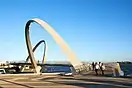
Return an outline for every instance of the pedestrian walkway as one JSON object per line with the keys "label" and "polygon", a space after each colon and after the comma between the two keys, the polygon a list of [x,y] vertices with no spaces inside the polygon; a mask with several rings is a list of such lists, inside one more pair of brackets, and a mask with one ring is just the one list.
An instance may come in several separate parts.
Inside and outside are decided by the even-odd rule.
{"label": "pedestrian walkway", "polygon": [[130,78],[118,78],[108,77],[92,76],[87,75],[83,76],[84,75],[69,76],[65,76],[51,75],[47,76],[49,75],[21,75],[22,76],[17,75],[9,76],[11,75],[1,76],[0,74],[0,88],[96,88],[94,87],[101,88],[131,88],[132,86],[132,79]]}

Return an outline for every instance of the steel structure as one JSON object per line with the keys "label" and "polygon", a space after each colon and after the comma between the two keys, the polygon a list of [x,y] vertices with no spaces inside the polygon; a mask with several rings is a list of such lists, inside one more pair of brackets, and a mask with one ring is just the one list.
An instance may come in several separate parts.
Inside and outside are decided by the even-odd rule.
{"label": "steel structure", "polygon": [[[35,51],[42,42],[44,45],[44,51],[42,59],[42,64],[44,64],[45,59],[44,61],[45,58],[46,48],[46,44],[45,40],[42,40],[38,42],[35,46],[32,51],[35,52]],[[26,64],[29,60],[29,55],[26,59]]]}
{"label": "steel structure", "polygon": [[[38,42],[34,47],[32,51],[35,52],[35,51],[38,47],[39,45],[43,43],[44,45],[44,51],[42,59],[42,64],[44,64],[45,60],[46,47],[46,43],[45,40],[42,40]],[[23,72],[25,67],[25,65],[22,65],[20,72]],[[29,59],[29,55],[26,59],[25,63],[28,63]]]}
{"label": "steel structure", "polygon": [[33,66],[35,74],[36,73],[40,73],[40,69],[42,69],[36,65],[38,64],[36,63],[32,49],[32,47],[30,39],[29,32],[30,28],[29,27],[32,22],[34,22],[38,24],[48,32],[60,47],[65,53],[68,57],[69,60],[73,66],[76,70],[77,71],[81,71],[83,69],[84,71],[84,66],[81,62],[81,61],[78,60],[76,56],[68,45],[58,33],[49,25],[44,21],[37,18],[30,20],[26,23],[25,29],[25,33],[26,43],[29,55],[30,60]]}

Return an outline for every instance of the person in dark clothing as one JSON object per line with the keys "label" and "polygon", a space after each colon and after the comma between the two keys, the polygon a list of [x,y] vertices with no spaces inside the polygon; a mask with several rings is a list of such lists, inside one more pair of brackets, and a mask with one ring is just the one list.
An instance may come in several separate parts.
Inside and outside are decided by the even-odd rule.
{"label": "person in dark clothing", "polygon": [[93,61],[92,63],[92,69],[94,72],[95,69],[95,65]]}
{"label": "person in dark clothing", "polygon": [[101,68],[102,63],[100,61],[99,63],[99,68],[100,76],[102,73],[102,69],[101,71],[102,67]]}

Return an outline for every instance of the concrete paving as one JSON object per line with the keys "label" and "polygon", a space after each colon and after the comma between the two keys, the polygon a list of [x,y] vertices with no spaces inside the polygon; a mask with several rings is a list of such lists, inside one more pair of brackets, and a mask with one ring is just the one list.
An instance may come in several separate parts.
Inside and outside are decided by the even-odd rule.
{"label": "concrete paving", "polygon": [[47,74],[43,75],[27,74],[22,75],[20,74],[15,75],[17,74],[12,75],[14,74],[10,75],[0,75],[0,88],[132,88],[132,78],[121,78],[107,77],[99,76],[87,75],[83,76],[85,75],[68,76],[51,75],[51,74],[45,75]]}

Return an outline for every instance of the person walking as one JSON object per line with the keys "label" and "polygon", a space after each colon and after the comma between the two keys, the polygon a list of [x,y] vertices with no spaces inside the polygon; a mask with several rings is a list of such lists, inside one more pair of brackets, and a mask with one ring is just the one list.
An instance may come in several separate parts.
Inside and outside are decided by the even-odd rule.
{"label": "person walking", "polygon": [[102,67],[102,63],[100,61],[99,64],[99,74],[101,75],[102,74],[102,70],[100,69],[102,69],[101,65]]}
{"label": "person walking", "polygon": [[93,72],[95,68],[95,65],[93,61],[92,63],[92,68]]}
{"label": "person walking", "polygon": [[102,73],[102,75],[104,75],[105,65],[102,63],[100,68]]}
{"label": "person walking", "polygon": [[96,75],[98,75],[99,63],[98,65],[96,61],[95,66],[95,71]]}

